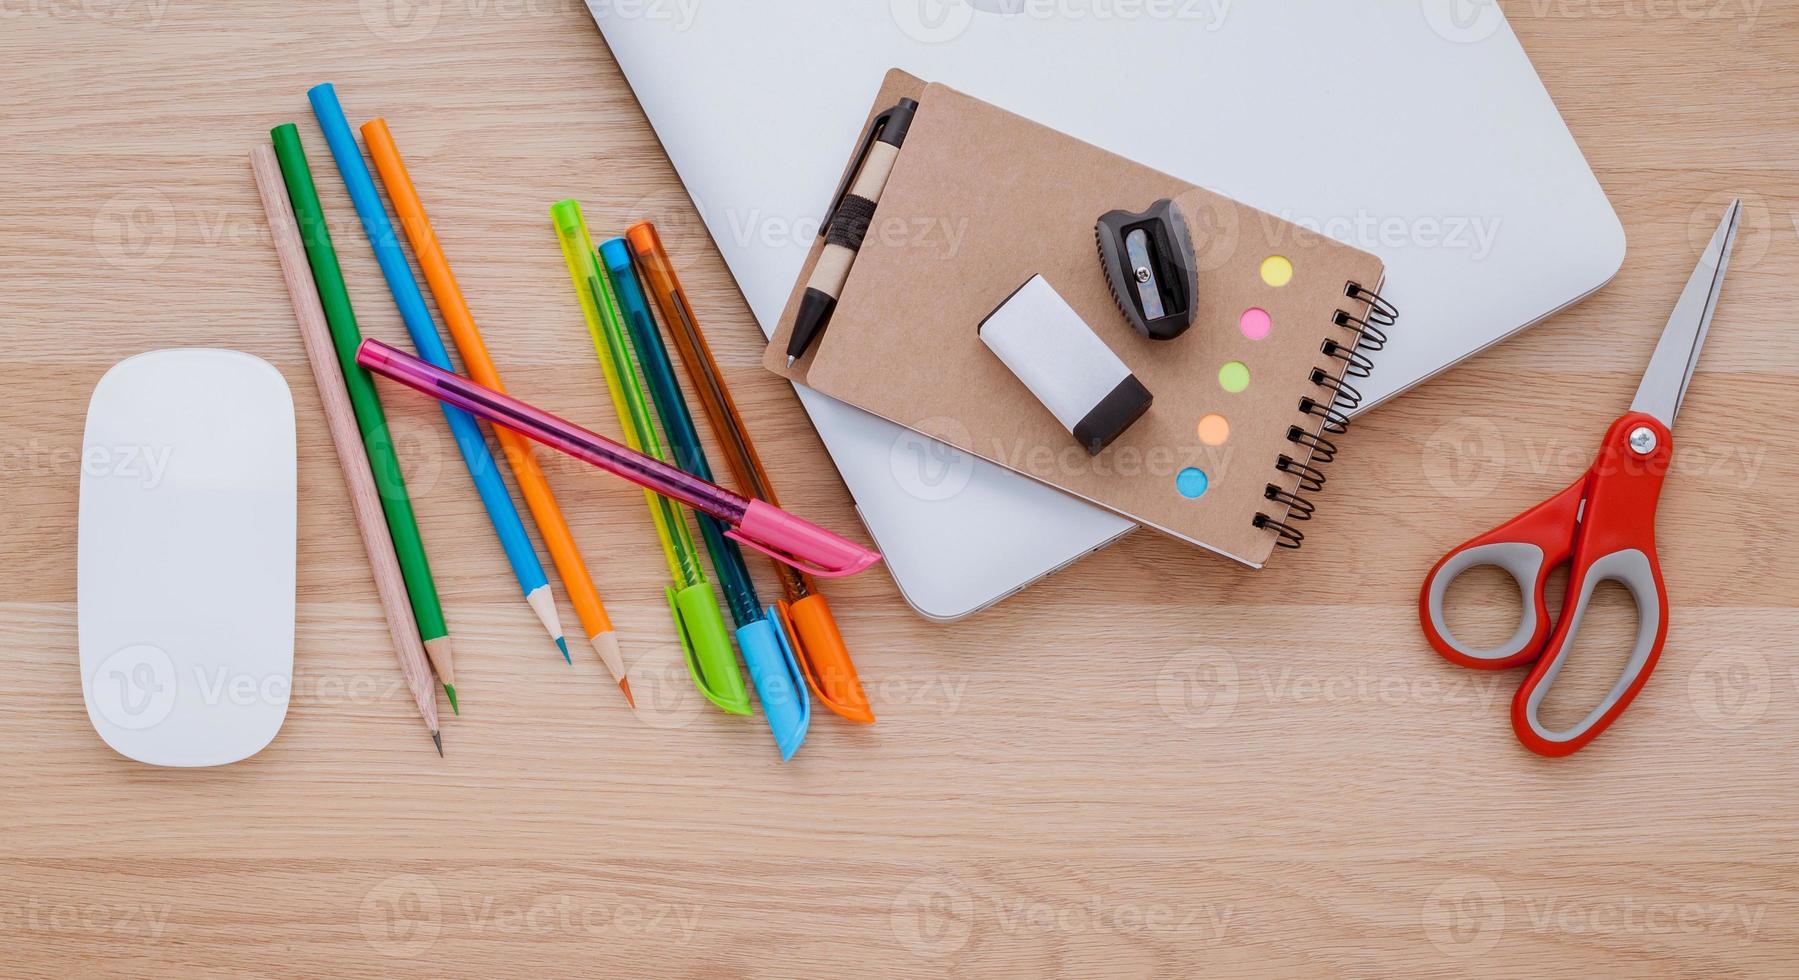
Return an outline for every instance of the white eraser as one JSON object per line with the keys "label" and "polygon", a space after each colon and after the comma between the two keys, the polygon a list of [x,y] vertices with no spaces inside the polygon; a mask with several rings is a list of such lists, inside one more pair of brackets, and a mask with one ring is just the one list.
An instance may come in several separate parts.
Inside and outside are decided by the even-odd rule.
{"label": "white eraser", "polygon": [[1041,275],[1028,280],[979,325],[979,337],[1091,454],[1097,454],[1139,419],[1150,406],[1153,396]]}

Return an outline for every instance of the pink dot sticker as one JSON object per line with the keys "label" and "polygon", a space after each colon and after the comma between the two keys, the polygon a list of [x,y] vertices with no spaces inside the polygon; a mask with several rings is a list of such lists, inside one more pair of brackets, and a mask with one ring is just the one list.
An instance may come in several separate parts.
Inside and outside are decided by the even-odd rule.
{"label": "pink dot sticker", "polygon": [[1272,326],[1271,315],[1262,308],[1250,308],[1243,313],[1240,319],[1240,330],[1245,337],[1252,340],[1259,340],[1265,338],[1270,333]]}

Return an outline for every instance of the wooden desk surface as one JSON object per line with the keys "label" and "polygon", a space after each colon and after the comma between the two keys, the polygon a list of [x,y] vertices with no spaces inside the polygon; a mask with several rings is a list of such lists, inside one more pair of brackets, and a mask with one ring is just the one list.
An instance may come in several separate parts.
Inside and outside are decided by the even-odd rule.
{"label": "wooden desk surface", "polygon": [[[577,2],[492,2],[352,3],[0,0],[0,559],[0,969],[12,976],[464,973],[483,975],[1103,975],[1484,973],[1790,975],[1799,956],[1799,620],[1794,309],[1799,308],[1799,9],[1771,4],[1505,3],[1630,234],[1630,260],[1600,295],[1366,418],[1336,469],[1309,548],[1255,574],[1151,534],[1139,534],[972,620],[941,626],[916,618],[879,571],[829,589],[881,717],[865,731],[822,716],[798,761],[780,766],[761,723],[704,710],[684,676],[638,494],[570,463],[551,470],[602,583],[647,707],[633,718],[590,655],[563,666],[519,598],[432,407],[407,396],[389,398],[457,639],[464,708],[435,756],[401,687],[245,159],[271,125],[294,120],[323,160],[303,90],[334,79],[358,120],[379,110],[392,123],[513,390],[579,420],[611,417],[545,218],[549,201],[578,195],[597,229],[658,218],[788,503],[836,527],[857,528],[850,502],[788,387],[757,367],[758,333],[600,38]],[[76,459],[89,389],[112,362],[146,348],[235,346],[273,361],[295,389],[301,452],[299,634],[291,711],[279,739],[253,760],[214,771],[157,771],[118,758],[88,727],[76,667]],[[1506,721],[1516,675],[1470,675],[1431,654],[1414,623],[1417,582],[1444,548],[1554,491],[1586,466],[1602,428],[1626,405],[1677,289],[1730,192],[1745,196],[1747,219],[1708,350],[1684,413],[1659,527],[1674,615],[1662,669],[1619,726],[1584,754],[1554,763],[1524,753]],[[337,179],[320,179],[366,331],[404,336]],[[1610,596],[1559,718],[1608,682],[1630,607]],[[1514,607],[1496,604],[1467,625],[1497,634]]]}

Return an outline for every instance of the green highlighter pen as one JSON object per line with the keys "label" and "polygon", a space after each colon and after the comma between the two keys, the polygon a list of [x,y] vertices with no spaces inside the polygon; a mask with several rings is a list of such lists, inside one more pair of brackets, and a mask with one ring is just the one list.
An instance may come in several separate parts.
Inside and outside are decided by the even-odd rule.
{"label": "green highlighter pen", "polygon": [[[745,682],[739,670],[715,592],[703,572],[698,555],[679,505],[647,489],[644,494],[675,584],[667,590],[671,611],[694,683],[707,698],[726,712],[743,715],[752,714]],[[617,308],[577,202],[565,199],[551,207],[551,216],[627,445],[666,463],[619,320]]]}
{"label": "green highlighter pen", "polygon": [[[695,513],[702,536],[736,626],[737,642],[783,761],[789,760],[804,742],[809,726],[811,707],[802,668],[774,609],[762,606],[739,546],[710,515]],[[626,325],[644,379],[679,469],[711,482],[714,477],[633,264],[629,248],[624,238],[612,238],[600,244],[599,258],[606,271],[621,321]]]}

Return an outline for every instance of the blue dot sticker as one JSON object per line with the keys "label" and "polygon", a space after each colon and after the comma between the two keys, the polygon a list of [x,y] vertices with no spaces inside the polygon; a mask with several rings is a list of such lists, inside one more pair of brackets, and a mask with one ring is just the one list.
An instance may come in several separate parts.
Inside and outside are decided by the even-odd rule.
{"label": "blue dot sticker", "polygon": [[1209,478],[1201,469],[1189,467],[1180,471],[1176,479],[1176,487],[1178,492],[1187,499],[1196,499],[1202,496],[1207,492],[1209,485]]}

